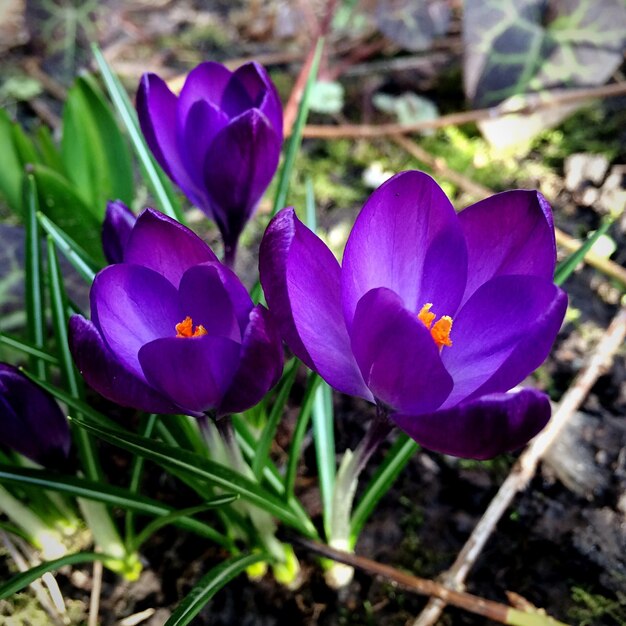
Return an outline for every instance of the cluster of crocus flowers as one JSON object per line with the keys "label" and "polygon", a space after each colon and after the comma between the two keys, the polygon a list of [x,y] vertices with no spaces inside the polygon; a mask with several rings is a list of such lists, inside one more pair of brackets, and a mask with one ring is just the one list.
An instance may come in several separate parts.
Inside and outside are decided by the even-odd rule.
{"label": "cluster of crocus flowers", "polygon": [[258,403],[281,375],[283,359],[281,340],[271,321],[267,309],[260,305],[254,306],[248,292],[234,273],[220,262],[208,246],[188,228],[152,209],[146,209],[137,219],[123,245],[123,261],[109,266],[96,275],[91,291],[91,321],[75,314],[70,321],[70,348],[77,366],[88,383],[103,396],[121,405],[157,413],[183,413],[197,417],[207,413],[221,415],[244,410]]}
{"label": "cluster of crocus flowers", "polygon": [[154,74],[146,74],[142,77],[137,96],[137,109],[142,130],[148,144],[160,165],[191,201],[217,223],[224,241],[226,261],[232,263],[240,234],[270,182],[277,168],[283,139],[282,106],[276,90],[265,69],[257,63],[249,63],[232,72],[219,63],[205,62],[190,72],[178,97],[172,93],[164,81]]}
{"label": "cluster of crocus flowers", "polygon": [[507,394],[545,360],[565,315],[567,297],[553,282],[556,254],[553,223],[549,205],[538,192],[518,190],[500,193],[467,208],[458,215],[440,187],[425,173],[410,171],[396,175],[374,192],[360,213],[348,239],[341,267],[326,245],[299,221],[292,208],[282,210],[269,225],[261,246],[260,263],[261,280],[268,304],[288,345],[299,358],[337,390],[374,402],[392,421],[423,446],[446,454],[482,459],[520,447],[544,427],[550,416],[549,400],[543,392],[530,388]]}
{"label": "cluster of crocus flowers", "polygon": [[0,445],[13,450],[41,465],[48,466],[58,466],[64,462],[70,450],[71,440],[69,427],[65,416],[54,399],[13,366],[5,363],[0,363],[0,426],[2,430]]}

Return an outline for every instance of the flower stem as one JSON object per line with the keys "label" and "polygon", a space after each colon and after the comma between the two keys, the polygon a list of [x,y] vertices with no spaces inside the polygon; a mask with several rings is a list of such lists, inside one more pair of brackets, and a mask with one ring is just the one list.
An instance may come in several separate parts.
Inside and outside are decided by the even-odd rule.
{"label": "flower stem", "polygon": [[0,511],[4,512],[11,521],[23,530],[37,548],[41,550],[43,558],[47,560],[58,558],[65,555],[67,551],[58,532],[50,527],[37,515],[18,500],[8,491],[0,485]]}
{"label": "flower stem", "polygon": [[234,270],[236,260],[237,250],[237,240],[233,243],[228,243],[224,242],[224,251],[223,264],[230,268]]}
{"label": "flower stem", "polygon": [[[354,451],[346,450],[339,467],[336,478],[332,501],[332,510],[330,518],[330,533],[328,537],[328,543],[331,547],[345,551],[352,552],[350,537],[351,528],[350,519],[359,477],[372,455],[391,431],[393,427],[384,408],[377,406],[376,416],[371,422],[365,436]],[[352,580],[354,569],[350,566],[333,562],[326,571],[325,578],[328,585],[337,589],[344,587]]]}

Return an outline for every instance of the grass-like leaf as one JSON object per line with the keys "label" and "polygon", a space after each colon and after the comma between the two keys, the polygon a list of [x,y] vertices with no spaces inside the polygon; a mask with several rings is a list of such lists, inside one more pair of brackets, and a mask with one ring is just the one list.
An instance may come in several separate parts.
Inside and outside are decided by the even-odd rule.
{"label": "grass-like leaf", "polygon": [[351,520],[351,540],[354,545],[365,523],[377,505],[381,498],[385,495],[408,462],[418,449],[419,445],[405,434],[400,434],[387,453],[383,462],[378,468],[366,488],[358,504],[354,510]]}
{"label": "grass-like leaf", "polygon": [[147,181],[156,199],[161,210],[170,217],[184,223],[184,218],[176,202],[174,193],[171,186],[157,164],[150,151],[141,132],[135,112],[126,92],[116,76],[112,71],[98,46],[94,44],[91,49],[110,97],[116,109],[129,136],[137,156],[147,177]]}
{"label": "grass-like leaf", "polygon": [[16,338],[8,334],[0,333],[0,344],[19,351],[34,357],[52,365],[58,366],[59,362],[57,358],[44,350],[40,349],[25,341]]}
{"label": "grass-like leaf", "polygon": [[153,534],[165,526],[174,523],[178,520],[185,517],[189,517],[202,512],[229,504],[236,500],[239,496],[231,494],[225,494],[206,501],[201,505],[173,511],[168,514],[153,520],[144,527],[136,536],[128,547],[129,551],[138,551],[143,543],[149,539]]}
{"label": "grass-like leaf", "polygon": [[272,210],[272,216],[285,206],[296,157],[301,145],[302,137],[302,132],[308,115],[310,98],[312,89],[316,81],[321,57],[324,45],[324,41],[322,37],[317,42],[309,74],[298,110],[296,118],[286,150],[283,166],[280,172],[277,189]]}
{"label": "grass-like leaf", "polygon": [[302,445],[309,423],[316,389],[322,378],[312,371],[309,375],[306,389],[304,395],[289,449],[287,468],[285,478],[285,491],[284,496],[286,503],[294,499],[294,490],[298,464]]}
{"label": "grass-like leaf", "polygon": [[[23,199],[23,205],[26,211],[25,272],[26,294],[25,293],[28,337],[30,342],[35,348],[42,349],[44,346],[45,330],[43,286],[40,233],[37,215],[39,208],[39,203],[37,187],[34,177],[29,174],[24,178]],[[40,378],[46,379],[46,364],[39,356],[31,355],[31,366]]]}
{"label": "grass-like leaf", "polygon": [[299,361],[294,358],[291,363],[286,369],[276,396],[266,424],[256,445],[256,453],[253,461],[252,470],[259,481],[262,477],[263,471],[267,463],[270,447],[275,435],[278,424],[283,414],[286,402],[294,382],[299,365]]}
{"label": "grass-like leaf", "polygon": [[125,432],[109,430],[99,425],[76,418],[71,418],[74,423],[110,443],[151,460],[155,462],[165,469],[172,469],[179,473],[183,473],[197,480],[205,481],[227,492],[238,494],[242,498],[266,511],[288,525],[295,528],[307,536],[314,536],[315,530],[303,523],[281,500],[257,483],[220,464],[183,449]]}
{"label": "grass-like leaf", "polygon": [[185,626],[189,624],[211,598],[223,587],[249,567],[257,563],[268,559],[267,555],[259,553],[240,555],[232,558],[211,569],[208,573],[204,575],[185,598],[166,622],[164,626]]}
{"label": "grass-like leaf", "polygon": [[584,258],[587,253],[598,239],[608,231],[614,220],[610,219],[604,222],[582,245],[578,250],[570,255],[560,263],[556,268],[554,278],[554,282],[558,285],[562,285]]}
{"label": "grass-like leaf", "polygon": [[[74,497],[91,500],[137,513],[160,518],[180,512],[157,501],[137,493],[112,485],[72,476],[58,475],[49,471],[29,468],[21,468],[10,465],[0,464],[0,480],[5,483],[15,484],[23,487],[32,486],[42,489],[64,493]],[[231,540],[215,530],[209,525],[185,515],[176,516],[170,523],[210,540],[229,549],[233,547]]]}
{"label": "grass-like leaf", "polygon": [[15,593],[21,590],[47,573],[68,565],[72,565],[97,561],[108,561],[112,558],[104,553],[80,552],[67,555],[58,559],[47,561],[15,576],[5,583],[0,585],[0,600],[6,599]]}
{"label": "grass-like leaf", "polygon": [[51,237],[54,243],[81,276],[89,283],[93,282],[96,273],[101,267],[80,245],[43,213],[38,213],[37,218],[44,232]]}

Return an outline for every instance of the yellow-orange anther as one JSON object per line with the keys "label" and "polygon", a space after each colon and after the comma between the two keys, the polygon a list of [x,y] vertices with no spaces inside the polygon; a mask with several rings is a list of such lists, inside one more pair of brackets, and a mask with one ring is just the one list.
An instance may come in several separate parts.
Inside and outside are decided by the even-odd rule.
{"label": "yellow-orange anther", "polygon": [[425,303],[421,309],[418,315],[418,319],[423,322],[426,327],[430,329],[431,325],[434,320],[436,316],[434,313],[430,312],[431,306],[432,308],[432,303]]}
{"label": "yellow-orange anther", "polygon": [[453,320],[450,316],[445,315],[433,324],[437,314],[431,312],[432,303],[425,303],[418,314],[418,319],[429,329],[437,347],[441,349],[444,346],[452,347],[452,342],[450,338],[450,334]]}
{"label": "yellow-orange anther", "polygon": [[449,316],[443,316],[430,328],[431,335],[439,348],[445,346],[452,347],[452,342],[449,337],[452,326],[452,318]]}
{"label": "yellow-orange anther", "polygon": [[193,322],[191,317],[187,316],[183,321],[175,325],[175,329],[177,333],[175,337],[184,338],[189,338],[202,336],[207,334],[206,329],[201,325],[197,325],[193,330]]}

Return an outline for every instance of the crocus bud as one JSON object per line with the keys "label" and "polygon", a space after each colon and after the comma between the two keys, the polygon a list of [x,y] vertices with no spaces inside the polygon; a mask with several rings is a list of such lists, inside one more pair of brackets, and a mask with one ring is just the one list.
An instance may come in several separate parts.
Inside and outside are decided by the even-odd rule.
{"label": "crocus bud", "polygon": [[283,137],[282,107],[276,90],[265,69],[257,63],[247,63],[234,72],[215,62],[199,64],[188,76],[179,97],[173,94],[162,79],[152,73],[142,76],[137,95],[137,109],[141,128],[148,144],[159,164],[190,200],[216,222],[221,232],[227,258],[233,255],[240,234],[270,182],[277,168]]}
{"label": "crocus bud", "polygon": [[120,200],[108,202],[105,217],[102,228],[102,244],[104,253],[107,260],[110,264],[119,263],[123,262],[123,253],[124,249],[136,220],[136,218],[132,211]]}
{"label": "crocus bud", "polygon": [[66,418],[53,398],[21,373],[18,369],[5,363],[0,363],[0,429],[2,433],[0,444],[17,452],[42,465],[54,465],[64,460],[68,455],[71,441],[69,428]]}

